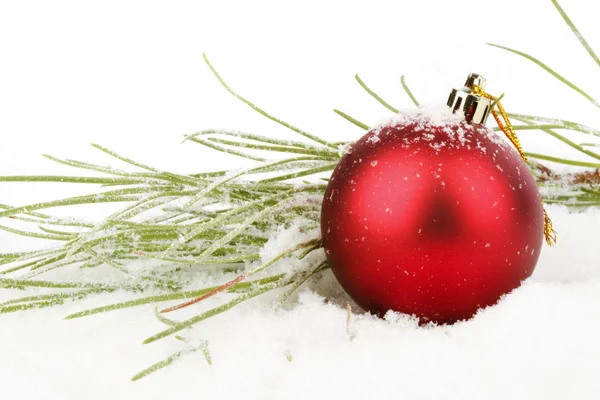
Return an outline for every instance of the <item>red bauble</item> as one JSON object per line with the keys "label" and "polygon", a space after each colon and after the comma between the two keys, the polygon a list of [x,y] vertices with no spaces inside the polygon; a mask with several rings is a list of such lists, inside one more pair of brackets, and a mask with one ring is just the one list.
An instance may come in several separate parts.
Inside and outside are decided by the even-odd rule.
{"label": "red bauble", "polygon": [[517,152],[504,140],[480,124],[470,124],[458,119],[437,120],[431,116],[417,114],[400,116],[398,120],[370,131],[353,145],[333,172],[324,197],[321,219],[322,238],[327,258],[338,281],[348,294],[364,309],[381,316],[389,310],[416,315],[423,322],[450,323],[471,317],[480,308],[494,304],[532,274],[540,253],[544,229],[543,208],[533,176]]}

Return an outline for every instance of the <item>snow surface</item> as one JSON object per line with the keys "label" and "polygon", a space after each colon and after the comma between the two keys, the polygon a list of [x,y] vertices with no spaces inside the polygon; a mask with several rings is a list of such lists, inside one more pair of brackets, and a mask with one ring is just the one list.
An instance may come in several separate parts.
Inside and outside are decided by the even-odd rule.
{"label": "snow surface", "polygon": [[[574,120],[600,128],[599,110],[534,66],[517,57],[482,45],[485,40],[530,52],[583,86],[591,95],[600,96],[599,72],[547,0],[506,0],[501,4],[471,0],[395,2],[307,1],[297,3],[260,1],[176,2],[107,1],[100,3],[76,2],[0,2],[0,99],[2,144],[0,148],[0,174],[73,174],[71,170],[39,157],[43,153],[107,164],[106,158],[86,145],[94,141],[154,167],[180,172],[247,166],[240,159],[218,155],[190,143],[180,145],[183,135],[207,128],[229,128],[289,138],[289,132],[257,115],[224,91],[201,61],[204,50],[231,86],[278,117],[335,141],[357,138],[363,133],[329,111],[335,106],[369,124],[389,118],[387,112],[352,81],[356,72],[385,99],[400,109],[412,106],[397,82],[402,73],[421,102],[443,102],[452,86],[460,86],[468,73],[477,71],[487,78],[489,93],[507,93],[503,103],[508,110]],[[130,376],[182,348],[180,343],[169,339],[142,346],[142,340],[162,328],[150,306],[68,321],[61,318],[75,311],[129,298],[125,293],[94,297],[56,308],[0,315],[0,399],[152,399],[156,398],[267,399],[395,398],[408,399],[594,399],[600,392],[600,264],[599,260],[600,210],[569,213],[564,207],[550,206],[548,211],[560,236],[556,248],[544,247],[535,273],[523,286],[470,321],[451,326],[420,327],[409,317],[392,314],[383,320],[355,312],[347,325],[346,297],[328,271],[318,284],[302,288],[299,299],[283,309],[274,309],[266,296],[198,325],[190,335],[195,340],[208,340],[213,363],[210,367],[198,352],[134,384]],[[92,186],[0,184],[0,203],[22,204],[93,192]],[[562,0],[562,4],[593,47],[600,50],[600,32],[597,28],[598,4],[585,0]],[[521,133],[524,148],[561,156],[576,154],[542,133]],[[0,232],[0,252],[29,249],[32,242]],[[79,214],[94,220],[97,208],[57,209],[56,215]],[[465,15],[483,16],[487,31],[465,22]],[[15,296],[0,290],[0,301]],[[574,140],[594,141],[583,133]],[[264,254],[278,250],[275,242]]]}

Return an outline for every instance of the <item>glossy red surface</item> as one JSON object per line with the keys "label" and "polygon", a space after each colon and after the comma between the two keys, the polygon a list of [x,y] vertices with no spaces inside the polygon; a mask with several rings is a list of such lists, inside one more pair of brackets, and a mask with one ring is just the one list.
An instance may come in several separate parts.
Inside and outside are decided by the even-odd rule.
{"label": "glossy red surface", "polygon": [[448,126],[436,126],[421,122],[391,125],[370,132],[353,145],[334,171],[324,197],[321,219],[322,236],[326,254],[336,278],[349,295],[365,310],[382,316],[388,309],[418,316],[423,322],[450,323],[471,317],[479,308],[494,304],[532,274],[540,253],[543,237],[543,209],[534,179],[526,165],[513,148],[483,126],[461,123]]}

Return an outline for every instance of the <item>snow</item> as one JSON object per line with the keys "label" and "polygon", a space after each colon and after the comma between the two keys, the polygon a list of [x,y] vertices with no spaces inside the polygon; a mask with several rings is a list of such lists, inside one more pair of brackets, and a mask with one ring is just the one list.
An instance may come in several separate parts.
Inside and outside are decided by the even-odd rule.
{"label": "snow", "polygon": [[[476,135],[469,135],[462,124],[465,124],[464,116],[459,112],[455,113],[445,104],[434,103],[422,105],[415,109],[401,110],[395,115],[382,121],[370,129],[366,142],[371,145],[378,143],[382,134],[389,135],[396,131],[387,128],[396,128],[401,129],[409,125],[420,135],[410,138],[405,136],[403,147],[424,141],[438,153],[445,147],[456,148],[466,147],[468,149],[474,148],[485,154],[487,150],[481,142],[482,136],[488,141],[497,145],[504,151],[509,147],[509,141],[502,132],[495,132],[488,127],[479,126],[475,130]],[[439,128],[444,132],[447,140],[440,141],[440,135],[434,134]],[[415,154],[421,149],[417,148]]]}
{"label": "snow", "polygon": [[[305,230],[300,224],[292,223],[289,227],[285,228],[282,226],[273,233],[260,252],[260,259],[255,263],[257,267],[273,259],[288,249],[295,244],[307,242],[316,239],[320,238],[320,229]],[[276,262],[269,270],[269,274],[285,273],[292,274],[296,272],[305,271],[312,265],[313,267],[324,260],[324,255],[323,251],[318,251],[310,254],[301,260],[295,259],[286,259]]]}
{"label": "snow", "polygon": [[[157,398],[159,394],[175,397],[201,394],[210,398],[340,398],[389,397],[398,393],[410,399],[451,398],[588,398],[600,389],[600,382],[596,379],[600,354],[597,338],[600,333],[600,310],[597,306],[600,295],[600,270],[589,260],[597,254],[593,247],[594,239],[600,232],[600,212],[569,214],[561,207],[550,207],[549,211],[561,229],[561,248],[545,249],[534,277],[494,307],[482,311],[472,320],[451,326],[421,327],[410,317],[390,313],[384,320],[361,314],[353,314],[347,326],[346,300],[328,273],[318,285],[302,290],[298,304],[274,311],[266,300],[244,305],[199,326],[191,336],[196,340],[208,340],[213,365],[209,366],[200,353],[193,353],[174,365],[136,383],[127,380],[137,371],[180,349],[177,341],[164,341],[144,346],[140,339],[161,328],[148,307],[67,321],[60,318],[68,313],[104,303],[109,299],[99,296],[77,305],[69,304],[61,308],[4,315],[0,336],[3,358],[0,368],[4,391],[12,394],[12,398]],[[324,296],[333,296],[333,302],[326,303]]]}
{"label": "snow", "polygon": [[[438,126],[445,127],[456,126],[464,122],[464,117],[459,113],[453,113],[451,109],[444,104],[440,103],[433,103],[420,106],[419,108],[407,109],[403,109],[399,110],[398,114],[391,118],[380,123],[378,127],[373,131],[378,132],[384,127],[390,125],[401,126],[416,123],[416,129],[421,130],[427,130],[426,127],[433,126]],[[424,135],[424,139],[428,139],[428,135]]]}
{"label": "snow", "polygon": [[[0,175],[78,173],[40,157],[43,153],[107,164],[107,159],[86,144],[99,143],[161,170],[184,172],[249,167],[242,160],[217,154],[190,143],[180,144],[186,134],[213,127],[290,138],[289,131],[264,119],[226,93],[204,65],[200,54],[204,50],[230,85],[272,114],[333,141],[354,139],[365,133],[329,111],[336,106],[370,125],[389,118],[390,113],[361,90],[351,78],[357,71],[369,86],[396,107],[412,107],[397,81],[402,73],[418,99],[425,103],[444,101],[452,87],[460,87],[469,72],[477,71],[486,77],[490,94],[507,93],[503,101],[507,110],[577,121],[600,128],[599,110],[526,60],[483,46],[485,40],[524,50],[542,59],[597,98],[600,94],[598,71],[548,1],[505,0],[502,7],[472,0],[405,2],[303,2],[296,5],[261,0],[254,2],[178,2],[168,7],[153,2],[107,1],[99,5],[71,1],[0,3],[0,33],[1,62]],[[143,346],[143,339],[163,329],[150,306],[64,321],[64,315],[133,297],[126,293],[100,295],[54,308],[0,315],[0,394],[5,399],[141,399],[195,397],[218,399],[392,398],[413,399],[536,399],[595,398],[600,391],[600,272],[597,243],[600,232],[600,210],[569,211],[562,206],[546,206],[560,237],[556,248],[544,247],[534,274],[523,286],[468,321],[449,326],[419,326],[412,318],[392,313],[380,319],[361,313],[327,271],[318,282],[306,285],[285,306],[273,308],[271,294],[241,305],[184,333],[195,343],[207,340],[213,366],[199,353],[190,354],[169,367],[132,384],[132,375],[182,348],[182,343],[167,339]],[[0,183],[0,202],[17,205],[94,192],[92,186]],[[593,47],[600,51],[600,34],[596,22],[599,6],[585,0],[562,0],[562,4]],[[524,148],[560,156],[574,156],[569,148],[541,133],[519,133]],[[271,258],[291,240],[310,239],[313,232],[300,232],[291,227],[275,236],[260,256]],[[57,218],[76,214],[90,220],[118,210],[110,205],[56,209]],[[21,251],[39,243],[0,232],[0,251]],[[473,32],[473,23],[458,23],[475,8],[487,27],[511,27]],[[0,302],[16,295],[2,289]],[[581,134],[576,140],[590,142],[597,138]],[[220,302],[215,298],[190,313]],[[348,324],[346,303],[354,309]]]}

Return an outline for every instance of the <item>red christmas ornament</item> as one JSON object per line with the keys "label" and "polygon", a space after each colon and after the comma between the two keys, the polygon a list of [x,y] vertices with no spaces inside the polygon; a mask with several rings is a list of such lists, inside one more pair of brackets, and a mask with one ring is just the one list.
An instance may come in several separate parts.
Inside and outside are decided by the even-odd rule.
{"label": "red christmas ornament", "polygon": [[371,130],[351,147],[334,170],[324,196],[321,219],[322,238],[327,258],[338,281],[348,294],[365,310],[382,316],[389,310],[416,315],[423,322],[450,323],[472,317],[480,308],[495,304],[501,296],[511,291],[532,274],[540,253],[544,232],[544,212],[535,181],[524,161],[511,145],[483,125],[491,104],[489,100],[475,94],[468,87],[454,92],[449,101],[454,111],[462,109],[464,114],[435,115],[424,109],[413,115],[399,115],[397,120]]}

